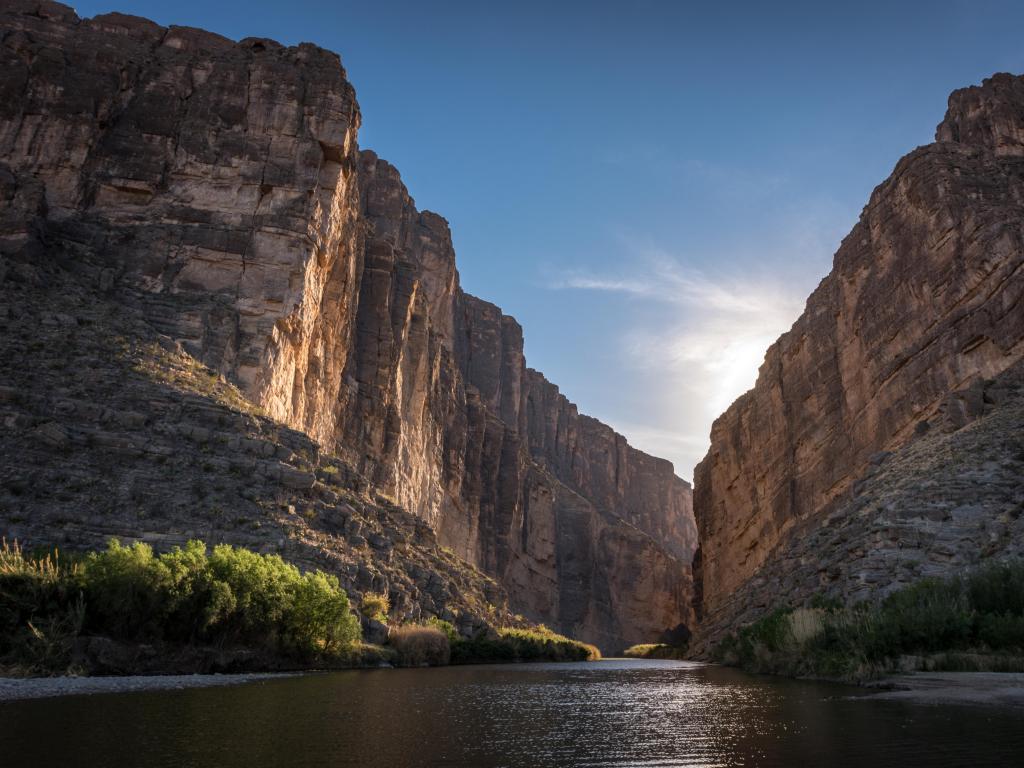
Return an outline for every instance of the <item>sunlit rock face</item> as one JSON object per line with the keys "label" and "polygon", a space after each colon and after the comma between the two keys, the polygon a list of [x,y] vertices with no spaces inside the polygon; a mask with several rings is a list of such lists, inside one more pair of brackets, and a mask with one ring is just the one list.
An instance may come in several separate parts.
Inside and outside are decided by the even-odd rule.
{"label": "sunlit rock face", "polygon": [[442,543],[504,583],[519,611],[612,650],[692,620],[689,564],[696,541],[690,487],[674,475],[670,463],[644,455],[604,424],[584,416],[523,358],[522,328],[498,308],[461,292],[447,221],[435,214],[417,210],[396,169],[358,146],[359,108],[337,55],[308,44],[288,48],[264,39],[235,42],[204,32],[112,13],[83,21],[65,6],[42,0],[14,0],[0,14],[0,184],[4,197],[0,236],[3,251],[18,258],[56,259],[87,285],[142,312],[151,326],[235,384],[270,416],[306,433],[432,527]]}
{"label": "sunlit rock face", "polygon": [[526,367],[521,326],[497,307],[461,291],[447,222],[436,214],[418,211],[394,168],[367,150],[360,156],[359,175],[365,232],[353,345],[340,401],[336,448],[378,486],[431,523],[442,542],[507,585],[514,604],[527,615],[612,648],[658,635],[680,623],[692,624],[689,565],[696,539],[690,486],[674,475],[671,464],[633,449],[609,427],[582,415],[543,375]]}
{"label": "sunlit rock face", "polygon": [[333,414],[349,329],[343,318],[354,310],[358,199],[355,177],[358,108],[337,56],[308,44],[288,49],[265,39],[233,42],[200,30],[164,27],[117,13],[79,21],[69,8],[48,2],[14,2],[4,15],[3,92],[0,102],[0,152],[20,198],[41,185],[37,210],[46,224],[46,244],[60,244],[63,257],[88,280],[144,292],[155,325],[184,342],[197,356],[243,384],[273,415],[324,440],[334,432]]}
{"label": "sunlit rock face", "polygon": [[[874,191],[860,219],[836,253],[832,271],[809,298],[803,315],[768,351],[754,388],[734,403],[713,425],[710,451],[695,471],[695,505],[700,534],[698,602],[707,623],[720,625],[750,608],[752,582],[774,592],[773,601],[782,602],[839,587],[863,597],[912,578],[912,573],[864,565],[880,550],[899,549],[925,573],[959,567],[979,555],[973,533],[1011,509],[993,508],[938,546],[934,524],[918,526],[919,535],[876,532],[837,542],[850,557],[827,568],[832,552],[802,551],[803,562],[821,565],[797,584],[786,576],[798,568],[780,569],[775,564],[791,555],[795,533],[836,526],[858,510],[856,496],[886,458],[882,452],[896,450],[937,429],[959,430],[995,404],[984,396],[987,385],[1024,357],[1024,163],[1024,80],[999,74],[980,86],[954,92],[934,143],[909,153]],[[969,483],[947,488],[950,509],[981,501],[994,487]],[[1003,454],[991,460],[1017,462],[1009,433]],[[905,491],[892,504],[907,505],[913,496]],[[1013,507],[1013,493],[1003,501]]]}

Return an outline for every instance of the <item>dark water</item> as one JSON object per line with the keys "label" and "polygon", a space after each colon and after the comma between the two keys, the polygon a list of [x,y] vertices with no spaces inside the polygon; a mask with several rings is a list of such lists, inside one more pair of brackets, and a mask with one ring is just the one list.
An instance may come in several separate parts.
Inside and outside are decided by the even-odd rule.
{"label": "dark water", "polygon": [[929,766],[1024,766],[1024,712],[996,708],[940,706],[861,700],[859,689],[746,675],[733,670],[671,662],[612,661],[598,663],[340,672],[233,687],[74,697],[0,704],[0,764],[7,766],[151,766],[247,768],[258,766],[345,766],[403,768],[415,766],[531,766],[867,766],[871,768]]}

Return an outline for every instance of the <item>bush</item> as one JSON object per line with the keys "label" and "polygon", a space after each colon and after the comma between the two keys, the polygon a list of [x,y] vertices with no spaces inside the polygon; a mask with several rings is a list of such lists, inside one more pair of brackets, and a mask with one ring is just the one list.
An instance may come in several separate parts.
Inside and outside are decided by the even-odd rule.
{"label": "bush", "polygon": [[497,663],[519,661],[584,661],[600,659],[600,651],[594,646],[570,639],[541,625],[532,629],[508,628],[499,630],[496,637],[483,636],[467,640],[460,640],[452,644],[452,663],[459,664],[482,663]]}
{"label": "bush", "polygon": [[450,644],[454,644],[460,640],[460,636],[452,623],[441,619],[437,617],[432,617],[427,620],[427,625],[434,627],[442,631],[447,637]]}
{"label": "bush", "polygon": [[377,593],[367,592],[362,598],[359,608],[363,616],[386,623],[390,609],[390,603],[388,595],[383,593]]}
{"label": "bush", "polygon": [[497,638],[482,636],[474,638],[461,640],[451,645],[451,664],[505,663],[516,661],[515,649],[511,644]]}
{"label": "bush", "polygon": [[388,641],[397,654],[397,662],[399,666],[409,667],[432,666],[441,666],[449,664],[451,652],[449,640],[446,634],[436,627],[423,625],[405,625],[392,632]]}
{"label": "bush", "polygon": [[336,577],[318,570],[304,574],[294,588],[294,601],[286,618],[285,627],[291,648],[305,654],[315,653],[321,651],[332,654],[353,645],[360,639],[360,628],[358,622],[349,610],[349,602]]}
{"label": "bush", "polygon": [[512,646],[516,659],[524,661],[542,660],[549,661],[588,661],[600,659],[600,651],[594,646],[567,638],[550,630],[542,624],[533,629],[499,629],[499,638]]}
{"label": "bush", "polygon": [[623,651],[623,656],[629,658],[655,659],[686,660],[686,648],[662,643],[657,644],[639,644],[631,646]]}
{"label": "bush", "polygon": [[166,566],[155,558],[151,546],[139,542],[127,547],[112,539],[106,551],[90,553],[85,560],[82,575],[85,597],[88,607],[87,622],[89,629],[123,639],[161,640],[168,606],[166,594],[171,576]]}
{"label": "bush", "polygon": [[991,564],[978,569],[967,576],[967,592],[971,606],[981,614],[1002,614],[1006,613],[1017,616],[1024,616],[1024,561]]}
{"label": "bush", "polygon": [[299,658],[341,654],[359,640],[359,624],[336,577],[319,571],[304,574],[276,555],[262,555],[227,545],[218,545],[208,557],[205,544],[196,540],[157,557],[146,543],[124,546],[112,539],[105,551],[90,553],[79,566],[60,568],[52,558],[33,561],[14,548],[5,547],[0,554],[0,628],[8,642],[0,641],[0,654],[9,660],[30,658],[42,648],[56,669],[61,650],[82,630],[121,641],[184,644],[204,643],[250,647]]}
{"label": "bush", "polygon": [[874,621],[867,625],[868,631],[864,639],[865,650],[869,658],[880,659],[906,653],[928,652],[963,647],[971,638],[972,616],[960,579],[946,581],[927,579],[888,596],[874,614]]}
{"label": "bush", "polygon": [[[811,601],[815,608],[790,610],[779,609],[726,638],[715,651],[716,659],[754,671],[851,678],[859,678],[898,669],[900,656],[936,655],[927,663],[938,669],[945,662],[962,665],[967,657],[971,664],[985,666],[974,651],[990,653],[1024,652],[1024,562],[988,564],[966,575],[942,579],[925,579],[888,596],[879,602],[843,608],[833,601]],[[1012,667],[1014,662],[1002,656],[999,665]]]}
{"label": "bush", "polygon": [[988,648],[994,650],[1010,650],[1018,652],[1024,652],[1024,617],[1006,613],[1001,615],[993,614],[986,614],[979,617],[977,634],[980,641]]}

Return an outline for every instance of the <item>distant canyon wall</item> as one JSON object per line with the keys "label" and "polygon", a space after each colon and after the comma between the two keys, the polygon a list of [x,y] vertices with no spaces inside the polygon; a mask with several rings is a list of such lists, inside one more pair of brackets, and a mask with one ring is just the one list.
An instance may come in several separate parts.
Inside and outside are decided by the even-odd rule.
{"label": "distant canyon wall", "polygon": [[610,649],[655,638],[664,630],[693,622],[689,563],[696,544],[690,486],[674,475],[671,464],[638,451],[606,425],[583,415],[552,384],[524,363],[522,328],[496,307],[461,291],[448,224],[437,214],[417,210],[396,169],[358,146],[359,108],[338,56],[309,44],[287,48],[267,39],[232,41],[198,29],[169,27],[117,13],[81,20],[68,7],[43,0],[14,0],[0,14],[0,195],[0,249],[19,258],[54,259],[94,286],[142,308],[151,324],[240,387],[272,417],[305,432],[367,476],[373,485],[428,522],[444,544],[504,583],[519,611]]}
{"label": "distant canyon wall", "polygon": [[[836,252],[833,269],[809,298],[801,318],[768,350],[754,388],[736,401],[713,425],[710,450],[695,472],[695,505],[701,546],[695,561],[699,610],[707,623],[722,627],[747,610],[756,591],[762,608],[830,589],[841,581],[847,593],[878,594],[911,577],[892,565],[900,558],[917,562],[917,575],[959,568],[1003,547],[987,548],[985,527],[1018,519],[1011,513],[1022,488],[999,473],[957,478],[918,476],[919,492],[900,484],[900,494],[869,506],[859,497],[893,450],[905,449],[936,430],[955,431],[989,412],[1016,385],[1000,383],[1024,353],[1024,78],[998,74],[981,85],[954,92],[934,143],[910,152],[874,191],[858,222]],[[991,463],[1016,467],[1016,426],[1004,435],[985,426]],[[840,537],[826,546],[815,534],[846,529],[855,515],[889,522]],[[979,510],[994,493],[1004,500],[979,516],[963,512],[973,503]],[[934,451],[949,452],[961,439],[934,442]],[[876,551],[891,549],[895,556],[866,566]],[[898,533],[908,518],[920,521],[913,535]],[[944,502],[936,501],[930,489],[939,482],[945,490]],[[947,473],[957,462],[928,458]],[[937,504],[924,513],[920,499],[928,497]],[[901,453],[897,466],[918,467]],[[832,568],[838,551],[846,558]]]}

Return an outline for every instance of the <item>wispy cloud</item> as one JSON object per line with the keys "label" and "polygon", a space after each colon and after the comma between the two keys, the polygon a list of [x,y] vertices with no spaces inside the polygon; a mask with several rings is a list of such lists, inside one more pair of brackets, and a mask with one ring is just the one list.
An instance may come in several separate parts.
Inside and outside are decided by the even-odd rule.
{"label": "wispy cloud", "polygon": [[641,261],[645,266],[643,275],[626,278],[574,272],[551,284],[555,288],[613,292],[664,304],[667,310],[667,326],[659,329],[648,326],[626,328],[622,339],[633,364],[641,367],[672,371],[685,376],[693,383],[700,382],[703,411],[716,414],[753,384],[757,369],[768,346],[791,325],[803,308],[807,286],[787,280],[766,278],[753,279],[728,275],[710,277],[699,270],[687,267],[663,253],[647,253]]}
{"label": "wispy cloud", "polygon": [[713,275],[692,267],[658,249],[648,249],[630,261],[634,275],[601,274],[583,270],[566,271],[549,282],[550,289],[613,293],[642,304],[645,312],[633,313],[619,340],[625,365],[644,373],[643,378],[662,391],[649,393],[652,403],[659,400],[663,413],[650,413],[650,423],[614,423],[637,447],[674,460],[678,473],[686,477],[707,448],[711,421],[753,384],[766,350],[799,316],[814,279],[794,280],[785,276],[741,275],[725,272]]}
{"label": "wispy cloud", "polygon": [[[681,244],[669,247],[645,235],[619,230],[603,267],[563,268],[546,274],[545,288],[591,294],[615,322],[611,343],[617,345],[615,380],[592,384],[597,413],[642,449],[672,460],[679,475],[687,477],[707,450],[711,424],[735,399],[754,385],[767,348],[799,317],[808,295],[828,270],[833,252],[856,218],[856,212],[825,194],[809,195],[793,188],[792,179],[741,166],[720,165],[652,150],[656,163],[634,147],[629,154],[605,158],[606,163],[628,165],[640,162],[673,180],[667,189],[680,192],[678,231],[661,225],[657,231]],[[709,223],[694,219],[708,214]]]}
{"label": "wispy cloud", "polygon": [[553,281],[550,287],[614,292],[658,300],[667,304],[698,310],[739,314],[755,314],[774,311],[782,297],[774,286],[761,282],[744,286],[743,281],[721,277],[711,280],[699,270],[685,267],[677,261],[661,251],[647,251],[641,258],[644,274],[639,277],[619,277],[594,274],[582,271],[570,271]]}

